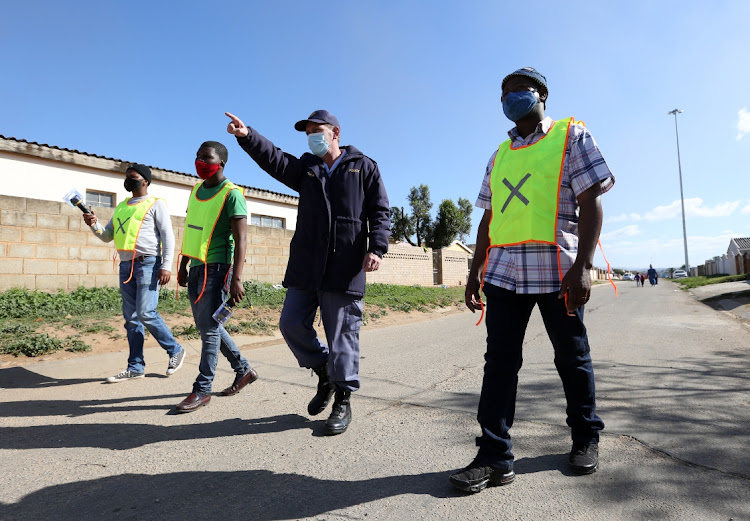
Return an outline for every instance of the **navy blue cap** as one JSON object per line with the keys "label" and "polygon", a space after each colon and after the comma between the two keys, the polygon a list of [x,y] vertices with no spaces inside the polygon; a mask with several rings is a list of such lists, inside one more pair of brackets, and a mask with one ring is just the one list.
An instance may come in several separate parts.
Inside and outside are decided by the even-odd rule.
{"label": "navy blue cap", "polygon": [[308,122],[323,124],[330,124],[336,127],[340,127],[339,123],[336,117],[325,110],[316,110],[306,119],[298,121],[294,126],[295,130],[304,132],[306,130],[306,126]]}
{"label": "navy blue cap", "polygon": [[545,77],[535,69],[531,67],[524,67],[513,72],[505,77],[502,82],[501,87],[503,90],[506,83],[511,77],[518,76],[523,76],[527,77],[531,79],[541,87],[544,91],[548,93],[547,81]]}

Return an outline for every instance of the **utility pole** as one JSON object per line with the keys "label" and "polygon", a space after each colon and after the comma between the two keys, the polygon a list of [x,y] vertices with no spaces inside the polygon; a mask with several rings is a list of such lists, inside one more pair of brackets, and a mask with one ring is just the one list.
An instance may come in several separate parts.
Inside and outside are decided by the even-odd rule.
{"label": "utility pole", "polygon": [[683,235],[684,243],[685,266],[685,270],[690,277],[690,267],[688,257],[688,249],[687,242],[686,227],[684,203],[683,186],[681,168],[680,154],[679,139],[677,121],[677,114],[684,112],[682,109],[675,109],[667,113],[670,115],[674,115],[675,123],[675,128],[677,144],[678,166],[679,172],[680,190],[682,214]]}

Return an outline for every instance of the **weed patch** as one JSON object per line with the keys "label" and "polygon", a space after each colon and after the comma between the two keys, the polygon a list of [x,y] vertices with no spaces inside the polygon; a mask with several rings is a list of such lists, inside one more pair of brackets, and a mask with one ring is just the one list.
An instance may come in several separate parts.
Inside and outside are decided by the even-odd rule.
{"label": "weed patch", "polygon": [[77,337],[70,336],[63,339],[54,338],[46,334],[37,334],[35,333],[12,341],[5,344],[0,348],[0,352],[4,354],[10,354],[16,357],[22,355],[29,357],[34,357],[59,351],[64,349],[68,351],[75,352],[87,351],[91,350],[91,346],[86,344]]}
{"label": "weed patch", "polygon": [[750,280],[750,274],[730,275],[716,274],[718,275],[700,276],[677,279],[673,279],[673,282],[677,283],[683,286],[683,289],[690,289],[702,286],[727,282],[733,282]]}
{"label": "weed patch", "polygon": [[188,339],[196,339],[200,338],[200,334],[194,324],[192,324],[185,326],[177,326],[172,328],[172,332],[173,336]]}

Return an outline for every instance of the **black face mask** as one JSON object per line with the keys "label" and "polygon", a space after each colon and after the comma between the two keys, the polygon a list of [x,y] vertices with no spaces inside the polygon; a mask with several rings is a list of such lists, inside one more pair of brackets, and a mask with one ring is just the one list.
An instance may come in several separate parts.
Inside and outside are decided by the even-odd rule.
{"label": "black face mask", "polygon": [[142,185],[142,181],[130,178],[126,178],[124,182],[124,189],[130,192],[133,192],[139,189]]}

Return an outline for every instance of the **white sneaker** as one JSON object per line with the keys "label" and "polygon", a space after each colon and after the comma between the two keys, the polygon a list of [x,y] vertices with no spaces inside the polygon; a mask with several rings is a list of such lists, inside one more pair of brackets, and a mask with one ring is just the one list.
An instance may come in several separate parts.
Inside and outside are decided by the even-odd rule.
{"label": "white sneaker", "polygon": [[136,373],[129,370],[126,370],[116,375],[108,378],[105,380],[109,383],[113,383],[142,378],[146,377],[144,373]]}
{"label": "white sneaker", "polygon": [[186,352],[184,348],[174,356],[169,359],[168,369],[167,369],[166,373],[168,376],[173,374],[182,367],[185,357]]}

